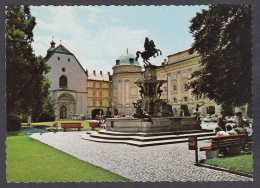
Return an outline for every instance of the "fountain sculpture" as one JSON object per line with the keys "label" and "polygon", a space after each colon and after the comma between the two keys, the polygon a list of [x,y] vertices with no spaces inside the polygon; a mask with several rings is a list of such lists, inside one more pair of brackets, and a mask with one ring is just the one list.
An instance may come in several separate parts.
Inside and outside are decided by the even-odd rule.
{"label": "fountain sculpture", "polygon": [[199,126],[195,118],[189,117],[173,117],[172,107],[166,99],[160,99],[162,93],[161,86],[168,82],[165,80],[157,80],[156,70],[157,66],[153,65],[148,61],[151,56],[155,57],[162,53],[159,49],[155,48],[155,44],[146,37],[144,46],[145,50],[142,52],[139,51],[135,54],[137,55],[136,60],[138,59],[140,54],[143,59],[145,71],[143,80],[138,80],[134,83],[139,87],[139,91],[141,98],[135,103],[132,104],[137,111],[133,114],[134,118],[107,118],[107,131],[126,132],[131,132],[135,133],[140,132],[147,133],[170,132],[175,131],[186,130],[199,129]]}

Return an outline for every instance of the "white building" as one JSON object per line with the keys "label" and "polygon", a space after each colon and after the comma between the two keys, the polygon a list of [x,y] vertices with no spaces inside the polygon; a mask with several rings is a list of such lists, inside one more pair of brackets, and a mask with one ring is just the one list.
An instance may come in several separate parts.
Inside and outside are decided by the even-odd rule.
{"label": "white building", "polygon": [[51,82],[50,93],[53,98],[54,98],[55,102],[55,114],[57,119],[66,119],[71,118],[75,115],[80,116],[87,116],[87,75],[85,71],[75,56],[61,44],[55,48],[55,43],[53,40],[51,43],[51,47],[48,49],[46,59],[48,65],[51,66],[51,71],[47,75]]}

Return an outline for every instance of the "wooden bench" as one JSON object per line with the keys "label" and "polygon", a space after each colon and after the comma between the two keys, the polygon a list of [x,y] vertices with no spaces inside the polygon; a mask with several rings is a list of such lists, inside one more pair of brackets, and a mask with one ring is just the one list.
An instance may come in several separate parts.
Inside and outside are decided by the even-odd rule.
{"label": "wooden bench", "polygon": [[79,132],[81,128],[83,128],[81,124],[82,123],[61,123],[61,127],[65,130],[63,131],[66,131],[66,129],[71,128],[78,128]]}
{"label": "wooden bench", "polygon": [[200,146],[200,151],[205,151],[206,153],[206,157],[207,159],[214,158],[218,157],[219,153],[219,149],[227,149],[227,147],[229,151],[228,154],[233,155],[237,155],[241,154],[241,146],[244,146],[246,143],[246,134],[240,134],[236,135],[224,136],[213,137],[211,146],[201,147]]}
{"label": "wooden bench", "polygon": [[95,132],[95,128],[100,128],[100,124],[99,126],[98,122],[89,122],[89,127],[91,127],[93,132],[94,130]]}

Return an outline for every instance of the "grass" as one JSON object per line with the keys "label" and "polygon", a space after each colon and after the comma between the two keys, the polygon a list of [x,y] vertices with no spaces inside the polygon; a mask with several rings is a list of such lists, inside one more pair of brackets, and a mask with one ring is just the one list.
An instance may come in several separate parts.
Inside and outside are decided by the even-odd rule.
{"label": "grass", "polygon": [[[84,127],[80,130],[91,130],[90,126],[89,128],[89,123],[85,121],[75,120],[57,120],[59,121],[50,122],[43,122],[31,123],[32,126],[36,126],[42,124],[51,125],[51,126],[56,122],[58,123],[58,129],[61,130],[62,130],[61,125],[62,121],[64,123],[82,123],[80,124]],[[27,123],[21,123],[22,126],[27,126]],[[76,128],[71,128],[73,129],[69,129],[72,130],[79,130]],[[96,130],[99,130],[99,128],[96,128]]]}
{"label": "grass", "polygon": [[238,172],[243,172],[251,174],[253,174],[253,156],[252,154],[248,154],[246,155],[242,155],[233,157],[219,158],[209,159],[204,162],[205,163],[209,165],[225,168],[231,170]]}
{"label": "grass", "polygon": [[6,141],[7,147],[6,151],[7,155],[7,181],[10,182],[77,182],[116,181],[116,182],[120,181],[125,182],[130,180],[88,163],[80,160],[74,157],[49,146],[22,134],[18,132],[11,132],[7,134],[7,139]]}

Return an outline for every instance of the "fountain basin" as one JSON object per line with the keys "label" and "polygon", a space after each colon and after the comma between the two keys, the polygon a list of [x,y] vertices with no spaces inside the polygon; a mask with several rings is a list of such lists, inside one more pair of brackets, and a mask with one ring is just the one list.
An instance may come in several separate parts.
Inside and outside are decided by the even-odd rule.
{"label": "fountain basin", "polygon": [[158,118],[151,118],[152,122],[145,118],[146,119],[130,118],[107,118],[106,121],[106,130],[109,131],[122,132],[135,133],[139,132],[148,133],[169,132],[179,131],[186,130],[201,130],[199,122],[196,121],[196,118],[192,117],[160,117]]}

